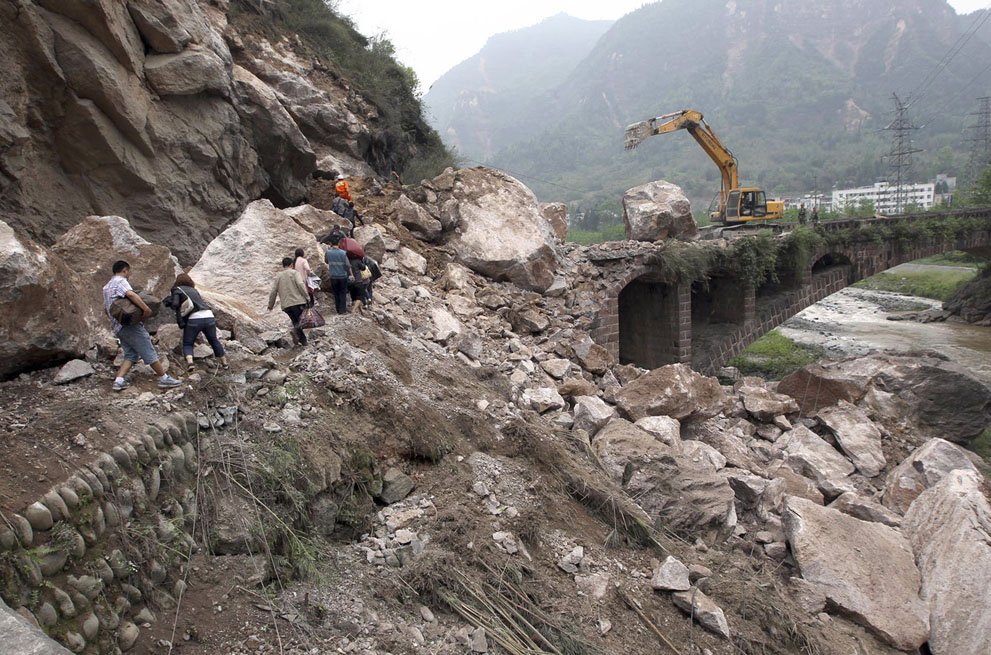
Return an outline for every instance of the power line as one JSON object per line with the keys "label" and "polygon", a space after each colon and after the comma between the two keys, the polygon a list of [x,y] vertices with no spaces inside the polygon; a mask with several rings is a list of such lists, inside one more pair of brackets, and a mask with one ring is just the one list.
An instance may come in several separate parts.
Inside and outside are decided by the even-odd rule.
{"label": "power line", "polygon": [[926,118],[922,123],[920,127],[926,127],[938,116],[954,102],[965,92],[970,91],[977,80],[991,69],[991,63],[990,63],[972,78],[969,82],[964,85],[954,94],[945,97],[943,103],[937,106],[935,110],[930,111]]}
{"label": "power line", "polygon": [[938,78],[939,74],[960,52],[963,48],[991,16],[991,5],[982,10],[983,14],[978,14],[965,32],[958,37],[956,41],[943,56],[936,65],[923,79],[916,88],[908,96],[907,106],[911,107],[922,97],[928,89]]}

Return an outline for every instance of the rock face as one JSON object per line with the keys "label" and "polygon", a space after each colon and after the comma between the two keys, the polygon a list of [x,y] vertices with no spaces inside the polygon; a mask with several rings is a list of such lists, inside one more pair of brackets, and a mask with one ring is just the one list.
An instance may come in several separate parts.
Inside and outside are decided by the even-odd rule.
{"label": "rock face", "polygon": [[932,436],[967,445],[977,437],[991,421],[991,388],[960,366],[932,356],[902,357],[881,354],[806,367],[781,380],[777,391],[790,395],[802,404],[803,415],[812,415],[820,409],[834,405],[841,399],[857,405],[865,397],[879,394],[908,414],[908,418]]}
{"label": "rock face", "polygon": [[67,359],[81,355],[89,346],[89,334],[85,320],[88,308],[80,294],[81,282],[79,276],[57,256],[0,221],[0,304],[5,308],[0,314],[0,378],[5,378],[17,372],[52,360]]}
{"label": "rock face", "polygon": [[[323,252],[314,235],[304,230],[284,212],[277,209],[267,199],[250,203],[240,218],[210,243],[199,260],[189,273],[200,289],[240,300],[242,308],[253,313],[256,320],[265,312],[273,278],[282,270],[281,261],[283,257],[291,257],[296,248],[303,248],[313,271],[326,267],[322,260]],[[278,303],[272,313],[264,318],[261,322],[276,325],[289,325],[288,318],[279,310]],[[213,296],[205,295],[205,299],[213,304]]]}
{"label": "rock face", "polygon": [[840,446],[860,472],[867,477],[873,477],[879,474],[886,464],[881,445],[881,434],[865,412],[841,399],[835,407],[824,408],[818,412],[817,416],[832,432]]}
{"label": "rock face", "polygon": [[991,652],[991,614],[985,610],[991,606],[991,507],[981,490],[982,478],[976,471],[956,469],[918,497],[905,516],[903,531],[908,537],[922,575],[922,595],[929,603],[930,617],[929,648],[934,655]]}
{"label": "rock face", "polygon": [[961,448],[942,439],[932,439],[915,451],[887,475],[882,504],[900,513],[905,513],[915,499],[927,489],[935,485],[953,470],[976,470],[969,454]]}
{"label": "rock face", "polygon": [[878,377],[878,381],[889,391],[908,403],[914,410],[914,420],[923,427],[931,430],[932,434],[958,444],[969,445],[991,422],[991,389],[963,367],[954,363],[930,358],[923,358],[917,361],[912,360],[900,362],[898,366],[886,369]]}
{"label": "rock face", "polygon": [[[270,43],[257,34],[243,35],[227,21],[226,4],[204,0],[149,0],[68,2],[43,0],[15,9],[12,4],[0,11],[4,27],[0,39],[6,62],[0,81],[0,209],[12,226],[47,244],[86,214],[117,214],[127,217],[138,233],[154,242],[169,244],[185,265],[193,262],[211,237],[242,211],[247,202],[264,194],[290,202],[301,200],[311,174],[328,159],[335,172],[372,172],[368,163],[389,150],[371,128],[376,115],[359,93],[322,71],[311,57],[297,56],[286,43]],[[233,55],[227,44],[238,44]],[[384,161],[380,172],[391,170]]]}
{"label": "rock face", "polygon": [[726,401],[726,396],[716,379],[702,376],[684,364],[673,364],[654,369],[636,379],[622,389],[616,396],[617,405],[623,415],[633,421],[649,416],[665,415],[680,420],[688,418],[704,418],[716,414]]}
{"label": "rock face", "polygon": [[61,646],[49,638],[36,627],[29,624],[27,620],[9,608],[4,602],[0,599],[0,632],[4,639],[4,648],[6,652],[28,655],[70,655],[71,651]]}
{"label": "rock face", "polygon": [[827,493],[856,470],[852,464],[824,440],[804,426],[800,426],[781,436],[775,443],[775,448],[783,448],[786,464],[795,471],[816,482],[821,491]]}
{"label": "rock face", "polygon": [[557,261],[553,247],[554,235],[541,214],[540,206],[532,192],[515,179],[498,171],[480,167],[457,171],[451,194],[458,204],[460,217],[458,233],[454,234],[450,242],[459,261],[471,269],[499,281],[508,280],[523,288],[542,292],[552,285]]}
{"label": "rock face", "polygon": [[550,226],[555,236],[562,241],[566,239],[568,227],[568,209],[566,204],[558,202],[553,203],[541,203],[541,214]]}
{"label": "rock face", "polygon": [[855,620],[872,630],[888,643],[902,650],[913,650],[925,643],[929,636],[928,610],[919,595],[921,579],[907,540],[896,530],[885,525],[861,521],[833,509],[820,506],[805,499],[790,496],[785,499],[784,525],[789,544],[805,580],[817,586],[827,598]]}
{"label": "rock face", "polygon": [[663,180],[648,183],[628,190],[623,197],[624,221],[627,238],[640,241],[653,241],[671,238],[680,239],[691,239],[698,235],[697,226],[691,212],[690,202],[679,187]]}
{"label": "rock face", "polygon": [[609,473],[616,481],[622,483],[625,474],[630,468],[644,466],[670,452],[669,448],[659,441],[654,436],[623,419],[615,418],[597,432],[592,442],[592,450]]}

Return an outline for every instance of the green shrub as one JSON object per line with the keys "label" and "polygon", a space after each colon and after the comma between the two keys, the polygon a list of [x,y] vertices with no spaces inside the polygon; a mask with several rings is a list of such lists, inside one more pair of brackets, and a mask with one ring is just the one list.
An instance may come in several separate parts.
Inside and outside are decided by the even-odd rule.
{"label": "green shrub", "polygon": [[816,348],[801,346],[776,331],[772,330],[749,346],[739,355],[731,359],[727,364],[740,370],[743,375],[760,377],[770,380],[778,380],[803,367],[818,361],[822,356],[822,352]]}
{"label": "green shrub", "polygon": [[991,426],[988,426],[982,433],[971,445],[971,449],[983,459],[989,465],[991,465]]}
{"label": "green shrub", "polygon": [[334,8],[323,0],[274,0],[269,8],[259,11],[257,2],[250,0],[233,0],[229,12],[232,19],[245,22],[274,38],[288,32],[298,35],[306,48],[329,68],[332,76],[345,78],[378,110],[378,117],[370,119],[373,131],[374,146],[366,157],[374,158],[372,165],[380,174],[387,175],[393,170],[401,174],[409,167],[415,168],[408,177],[415,177],[415,183],[425,177],[432,177],[454,162],[453,154],[446,149],[437,133],[427,123],[420,100],[419,82],[413,70],[396,61],[394,45],[384,37],[368,38],[358,32],[350,19],[336,12]]}

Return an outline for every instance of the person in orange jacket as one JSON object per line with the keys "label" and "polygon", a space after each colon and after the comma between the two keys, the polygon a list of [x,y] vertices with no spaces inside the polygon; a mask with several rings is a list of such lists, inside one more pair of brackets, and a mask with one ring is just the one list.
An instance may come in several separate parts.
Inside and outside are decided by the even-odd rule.
{"label": "person in orange jacket", "polygon": [[338,175],[335,184],[335,190],[338,196],[348,202],[353,202],[350,192],[348,184],[343,175]]}

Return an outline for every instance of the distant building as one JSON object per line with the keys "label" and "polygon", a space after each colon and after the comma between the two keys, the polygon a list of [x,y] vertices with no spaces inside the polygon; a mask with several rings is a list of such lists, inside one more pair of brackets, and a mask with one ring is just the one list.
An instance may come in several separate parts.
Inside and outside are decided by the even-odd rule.
{"label": "distant building", "polygon": [[812,208],[817,207],[823,209],[828,207],[829,202],[822,193],[817,194],[805,194],[801,196],[785,196],[781,199],[784,203],[784,209],[797,208],[804,204],[807,210],[811,211]]}
{"label": "distant building", "polygon": [[856,205],[866,201],[872,202],[876,213],[896,213],[900,194],[901,209],[908,205],[913,204],[926,209],[932,208],[936,200],[934,182],[901,185],[901,193],[897,194],[897,187],[886,182],[877,182],[871,186],[846,189],[833,189],[832,194],[831,211],[841,211],[850,205]]}

